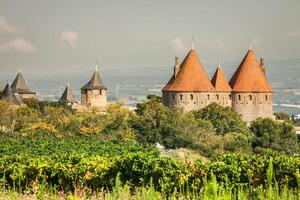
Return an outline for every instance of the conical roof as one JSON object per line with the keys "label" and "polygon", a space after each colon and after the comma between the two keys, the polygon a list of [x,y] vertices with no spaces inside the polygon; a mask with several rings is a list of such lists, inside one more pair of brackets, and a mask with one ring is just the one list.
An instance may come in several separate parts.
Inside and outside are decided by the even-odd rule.
{"label": "conical roof", "polygon": [[176,77],[173,75],[172,77],[166,85],[162,90],[163,92],[167,92],[171,91],[176,92],[195,92],[212,91],[215,89],[214,88],[209,79],[209,78],[206,73],[202,64],[197,55],[195,50],[191,49],[183,61],[180,66],[180,69]]}
{"label": "conical roof", "polygon": [[11,86],[12,90],[15,92],[22,94],[35,94],[35,92],[31,91],[28,86],[27,82],[24,77],[21,71],[17,74],[17,75]]}
{"label": "conical roof", "polygon": [[5,87],[1,95],[1,99],[8,101],[10,103],[15,105],[19,105],[24,104],[23,100],[22,99],[19,95],[19,94],[13,92],[13,90],[11,88],[10,84],[8,83]]}
{"label": "conical roof", "polygon": [[231,87],[233,92],[272,92],[272,89],[265,76],[261,68],[258,64],[255,56],[253,51],[250,49],[247,53],[239,66],[232,77],[229,83]]}
{"label": "conical roof", "polygon": [[81,88],[81,89],[86,90],[98,90],[102,89],[103,90],[107,90],[107,89],[103,84],[102,80],[98,72],[98,70],[95,70],[95,71],[92,76],[90,81]]}
{"label": "conical roof", "polygon": [[231,88],[220,65],[219,65],[216,70],[211,81],[215,89],[215,91],[222,92],[231,92],[232,89]]}
{"label": "conical roof", "polygon": [[71,89],[69,85],[70,84],[68,84],[63,93],[60,99],[58,100],[61,101],[69,103],[76,103],[76,101],[73,94]]}

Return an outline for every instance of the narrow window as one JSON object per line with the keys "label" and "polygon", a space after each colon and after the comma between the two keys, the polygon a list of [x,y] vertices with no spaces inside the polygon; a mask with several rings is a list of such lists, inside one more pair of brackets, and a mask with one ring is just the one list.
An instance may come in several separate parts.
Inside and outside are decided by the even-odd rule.
{"label": "narrow window", "polygon": [[181,93],[180,95],[180,100],[184,99],[183,98],[183,95]]}
{"label": "narrow window", "polygon": [[172,97],[174,101],[175,99],[175,95],[173,93]]}
{"label": "narrow window", "polygon": [[219,95],[217,93],[216,97],[218,101],[219,99]]}
{"label": "narrow window", "polygon": [[190,98],[191,96],[191,100],[193,100],[193,95],[191,93]]}
{"label": "narrow window", "polygon": [[251,102],[252,100],[252,95],[249,95],[249,98]]}
{"label": "narrow window", "polygon": [[100,90],[100,95],[102,95],[102,90]]}
{"label": "narrow window", "polygon": [[207,97],[209,101],[210,99],[210,95],[208,93]]}
{"label": "narrow window", "polygon": [[266,94],[265,96],[265,100],[267,101],[268,100],[268,96]]}
{"label": "narrow window", "polygon": [[231,98],[232,98],[230,94],[229,96],[229,99],[232,100]]}
{"label": "narrow window", "polygon": [[241,95],[238,96],[239,100],[241,100]]}

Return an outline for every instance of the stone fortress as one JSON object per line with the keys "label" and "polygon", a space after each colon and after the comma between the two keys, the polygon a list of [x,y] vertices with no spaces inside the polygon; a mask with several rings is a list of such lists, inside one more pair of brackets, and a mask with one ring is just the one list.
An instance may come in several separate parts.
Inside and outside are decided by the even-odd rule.
{"label": "stone fortress", "polygon": [[252,49],[250,48],[231,78],[229,82],[228,82],[220,65],[217,68],[211,80],[209,78],[205,70],[194,49],[192,48],[180,65],[179,62],[179,57],[175,58],[174,74],[162,90],[163,101],[166,106],[171,107],[175,106],[180,107],[185,111],[190,111],[203,108],[212,103],[216,103],[224,107],[228,106],[233,108],[238,113],[242,116],[243,120],[248,123],[258,117],[273,117],[272,104],[272,89],[266,78],[263,60],[262,58],[259,65]]}
{"label": "stone fortress", "polygon": [[[105,111],[107,106],[107,89],[104,85],[101,78],[96,65],[96,68],[89,82],[84,85],[81,89],[81,102],[77,102],[75,99],[69,83],[68,84],[59,100],[61,102],[65,102],[69,104],[73,109],[77,109],[79,111],[87,110],[93,108],[94,108],[100,111]],[[26,80],[23,74],[20,70],[12,84],[8,83],[5,87],[1,95],[0,94],[0,99],[6,100],[14,105],[24,105],[24,99],[36,99],[36,93],[30,90]]]}
{"label": "stone fortress", "polygon": [[[183,108],[184,111],[190,111],[203,108],[212,103],[216,103],[225,107],[229,106],[235,109],[242,117],[248,123],[258,117],[273,117],[272,108],[272,89],[266,78],[263,60],[258,64],[256,58],[252,49],[250,48],[229,82],[228,82],[220,65],[217,68],[211,80],[209,78],[205,70],[193,47],[180,65],[178,56],[175,59],[174,74],[162,90],[163,101],[165,105],[171,107],[175,106]],[[100,111],[105,111],[107,107],[107,89],[104,85],[96,65],[96,68],[89,82],[82,86],[81,91],[81,102],[76,101],[72,92],[70,85],[68,84],[59,101],[66,102],[79,111],[95,108]],[[23,99],[36,98],[36,93],[30,90],[26,80],[20,69],[12,85],[8,82],[0,98],[4,99],[15,105],[20,105],[24,104]]]}

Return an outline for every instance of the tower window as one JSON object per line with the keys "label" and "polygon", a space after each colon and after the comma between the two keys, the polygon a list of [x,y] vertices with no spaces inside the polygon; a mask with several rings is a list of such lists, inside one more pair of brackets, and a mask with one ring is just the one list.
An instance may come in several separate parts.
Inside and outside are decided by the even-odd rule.
{"label": "tower window", "polygon": [[207,97],[209,101],[210,99],[210,95],[208,93]]}
{"label": "tower window", "polygon": [[193,95],[191,93],[190,98],[191,96],[191,100],[193,100]]}
{"label": "tower window", "polygon": [[252,95],[249,95],[249,98],[251,102],[252,100]]}
{"label": "tower window", "polygon": [[100,90],[100,95],[102,95],[102,90]]}
{"label": "tower window", "polygon": [[218,101],[219,99],[219,95],[217,93],[216,97]]}
{"label": "tower window", "polygon": [[172,97],[174,101],[175,99],[175,95],[173,93]]}
{"label": "tower window", "polygon": [[229,99],[232,100],[231,94],[230,96],[229,94]]}
{"label": "tower window", "polygon": [[183,98],[183,95],[181,93],[180,95],[180,100],[184,99]]}
{"label": "tower window", "polygon": [[265,96],[265,100],[267,101],[268,100],[268,96],[266,94]]}
{"label": "tower window", "polygon": [[238,95],[239,100],[241,100],[241,95]]}

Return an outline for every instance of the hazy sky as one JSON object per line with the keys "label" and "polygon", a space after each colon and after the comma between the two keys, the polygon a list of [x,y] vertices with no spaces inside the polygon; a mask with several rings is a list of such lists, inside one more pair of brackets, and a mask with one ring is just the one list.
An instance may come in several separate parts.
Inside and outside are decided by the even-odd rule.
{"label": "hazy sky", "polygon": [[20,68],[28,74],[57,74],[86,72],[90,74],[94,67],[95,61],[98,60],[100,64],[99,68],[104,71],[119,70],[123,72],[129,69],[158,68],[171,68],[174,62],[174,56],[179,55],[182,60],[191,45],[191,38],[194,37],[194,45],[203,64],[210,62],[240,62],[248,48],[250,39],[253,38],[253,48],[258,56],[263,56],[267,62],[275,59],[300,58],[300,0],[235,0],[182,0],[178,1],[174,0],[165,1],[161,0],[122,0],[118,1],[110,0],[105,1],[91,0],[0,0],[0,75],[14,75]]}

